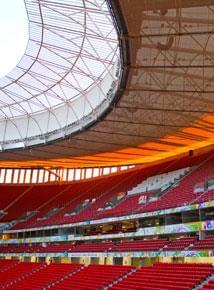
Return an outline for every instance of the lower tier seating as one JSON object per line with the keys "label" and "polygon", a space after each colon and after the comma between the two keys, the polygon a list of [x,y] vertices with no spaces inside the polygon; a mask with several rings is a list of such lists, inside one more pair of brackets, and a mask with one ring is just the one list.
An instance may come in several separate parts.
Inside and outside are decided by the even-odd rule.
{"label": "lower tier seating", "polygon": [[47,265],[45,264],[39,269],[37,271],[31,272],[24,276],[21,276],[19,280],[14,283],[12,281],[11,290],[16,290],[29,289],[30,285],[31,289],[38,290],[47,286],[51,283],[53,283],[57,281],[63,277],[74,274],[81,269],[82,265],[78,264],[58,264],[56,263],[54,264]]}
{"label": "lower tier seating", "polygon": [[35,272],[36,271],[40,270],[45,267],[45,264],[39,263],[32,263],[25,262],[21,263],[17,263],[14,267],[10,267],[7,271],[0,272],[0,289],[4,289],[4,288],[8,287],[14,283],[18,282],[21,276],[22,277],[28,275]]}
{"label": "lower tier seating", "polygon": [[206,290],[213,290],[214,288],[214,278],[211,280],[201,288],[199,289]]}
{"label": "lower tier seating", "polygon": [[134,270],[134,267],[126,266],[99,265],[88,265],[90,266],[86,267],[82,270],[76,274],[68,277],[52,287],[48,288],[51,289],[57,290],[64,289],[69,289],[67,290],[74,289],[90,290],[101,289],[102,286],[103,287],[107,286],[113,281],[120,278]]}
{"label": "lower tier seating", "polygon": [[[28,289],[32,289],[36,290],[41,289],[78,289],[86,290],[91,289],[91,290],[100,289],[100,287],[108,286],[109,284],[135,270],[135,268],[131,266],[98,265],[94,265],[84,266],[80,264],[59,264],[57,263],[48,265],[44,263],[19,263],[14,261],[12,262],[17,264],[10,271],[8,270],[6,276],[5,274],[0,276],[0,289],[21,290]],[[3,266],[0,262],[0,274]]]}
{"label": "lower tier seating", "polygon": [[127,289],[132,290],[186,290],[192,289],[203,281],[213,273],[213,268],[211,265],[191,264],[181,264],[177,263],[169,264],[164,263],[162,264],[158,263],[153,266],[145,266],[128,276],[122,280],[115,283],[107,289],[116,290],[123,290]]}
{"label": "lower tier seating", "polygon": [[0,273],[2,273],[9,270],[11,268],[18,264],[19,262],[15,260],[0,260]]}
{"label": "lower tier seating", "polygon": [[[214,269],[212,265],[208,264],[192,264],[170,263],[158,263],[152,266],[147,266],[137,269],[132,266],[108,265],[92,265],[86,266],[79,264],[63,264],[56,263],[47,265],[46,263],[32,263],[11,261],[12,268],[3,273],[2,271],[7,263],[0,261],[0,289],[19,290],[36,289],[46,289],[59,290],[63,289],[88,290],[109,289],[116,290],[173,290],[188,290],[193,288],[205,281],[214,273]],[[212,289],[212,281],[202,289]],[[209,286],[210,288],[205,288]]]}

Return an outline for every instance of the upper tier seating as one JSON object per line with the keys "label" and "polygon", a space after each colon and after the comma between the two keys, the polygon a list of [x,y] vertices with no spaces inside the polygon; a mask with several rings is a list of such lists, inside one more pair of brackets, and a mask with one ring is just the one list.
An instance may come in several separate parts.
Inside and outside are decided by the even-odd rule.
{"label": "upper tier seating", "polygon": [[[131,214],[170,208],[181,206],[188,204],[194,201],[200,200],[199,196],[194,193],[194,189],[195,183],[203,181],[205,182],[209,177],[213,176],[213,166],[214,158],[210,159],[204,164],[195,170],[184,178],[182,180],[177,187],[171,189],[156,201],[152,201],[148,203],[139,204],[140,194],[132,195],[127,195],[127,198],[120,203],[115,207],[111,209],[99,212],[95,214],[96,219],[103,218],[111,216],[119,216]],[[205,192],[201,201],[206,201],[213,197],[213,194],[209,192]],[[143,193],[142,196],[149,195],[149,193]]]}
{"label": "upper tier seating", "polygon": [[213,268],[211,265],[201,264],[181,264],[177,263],[169,264],[163,263],[165,264],[156,264],[153,266],[147,266],[143,267],[125,278],[117,283],[107,288],[113,290],[124,290],[126,289],[133,290],[187,290],[191,289],[201,282],[206,278],[213,273]]}
{"label": "upper tier seating", "polygon": [[207,201],[214,200],[214,190],[212,189],[213,190],[209,190],[207,191],[203,194],[197,199],[197,203],[202,203]]}
{"label": "upper tier seating", "polygon": [[[213,166],[214,158],[211,158],[181,180],[178,186],[170,189],[161,196],[158,200],[145,203],[139,204],[140,195],[128,195],[123,199],[114,207],[108,210],[98,210],[119,193],[126,193],[146,178],[152,175],[156,175],[167,170],[174,170],[177,165],[167,162],[163,165],[160,165],[142,170],[137,170],[132,172],[128,172],[118,175],[91,181],[79,182],[69,185],[8,186],[1,186],[0,195],[0,209],[8,213],[0,217],[0,222],[10,222],[15,219],[19,221],[12,229],[29,228],[72,223],[114,216],[119,216],[170,208],[176,207],[208,200],[213,197],[213,190],[202,193],[194,193],[194,186],[199,183],[204,182],[213,177]],[[35,212],[33,216],[22,222],[17,219],[27,214],[30,210]],[[75,208],[81,208],[81,205],[87,200],[91,201],[81,210],[75,214]],[[54,209],[59,209],[51,216],[47,218],[47,213]],[[197,160],[197,162],[204,160],[204,157],[194,157],[190,160]],[[151,193],[143,193],[146,195]]]}
{"label": "upper tier seating", "polygon": [[[0,210],[6,209],[7,214],[1,218],[1,222],[5,222],[17,219],[26,214],[27,211],[34,211],[38,209],[40,205],[46,202],[50,199],[55,195],[57,195],[59,191],[63,190],[67,187],[65,185],[61,186],[60,185],[50,186],[46,186],[40,186],[21,186],[20,188],[16,186],[2,186],[0,194]],[[12,200],[5,202],[5,198],[8,199],[7,196],[12,196]]]}
{"label": "upper tier seating", "polygon": [[209,178],[213,176],[213,168],[214,158],[210,158],[209,160],[204,163],[196,169],[186,177],[182,179],[178,186],[170,190],[166,193],[157,201],[151,202],[147,206],[142,208],[140,206],[135,212],[149,211],[153,211],[157,210],[177,207],[186,205],[192,203],[197,203],[198,195],[194,192],[194,188],[195,184],[202,182],[206,182]]}
{"label": "upper tier seating", "polygon": [[[39,208],[37,206],[38,213],[26,221],[18,224],[13,228],[15,229],[28,227],[32,227],[45,226],[51,224],[63,224],[76,222],[92,218],[94,214],[100,206],[100,205],[105,203],[117,193],[124,190],[126,191],[140,180],[141,176],[140,172],[135,172],[131,174],[123,174],[121,180],[121,176],[114,176],[96,181],[91,181],[79,183],[72,185],[67,185],[66,187],[58,188],[58,193],[52,196],[52,198],[48,197],[45,203],[41,202]],[[85,208],[77,214],[73,215],[67,215],[68,212],[70,212],[83,202],[83,201],[87,199],[97,201],[91,203]],[[54,208],[61,208],[61,210],[49,218],[43,219],[46,213]],[[45,188],[39,185],[37,189],[39,191],[45,196],[43,193]],[[5,215],[4,220],[7,220],[7,215]]]}
{"label": "upper tier seating", "polygon": [[183,168],[185,169],[181,169],[174,171],[158,175],[150,177],[149,177],[144,181],[140,183],[135,187],[128,191],[128,195],[141,193],[148,192],[160,189],[163,190],[169,186],[169,185],[174,183],[177,179],[178,180],[190,170],[189,168]]}
{"label": "upper tier seating", "polygon": [[144,193],[145,194],[139,195],[127,195],[125,199],[115,207],[114,208],[102,211],[96,213],[96,219],[99,219],[104,218],[110,216],[121,216],[130,214],[136,207],[139,207],[139,200],[141,196],[144,196],[149,195]]}

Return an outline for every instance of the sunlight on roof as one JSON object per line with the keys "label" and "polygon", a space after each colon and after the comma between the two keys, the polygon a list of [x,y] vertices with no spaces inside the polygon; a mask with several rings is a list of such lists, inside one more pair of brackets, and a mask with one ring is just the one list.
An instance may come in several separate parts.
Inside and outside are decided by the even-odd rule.
{"label": "sunlight on roof", "polygon": [[23,55],[25,51],[28,39],[28,21],[25,6],[24,0],[0,0],[0,37],[1,41],[0,50],[0,77],[2,77],[9,73],[18,63]]}

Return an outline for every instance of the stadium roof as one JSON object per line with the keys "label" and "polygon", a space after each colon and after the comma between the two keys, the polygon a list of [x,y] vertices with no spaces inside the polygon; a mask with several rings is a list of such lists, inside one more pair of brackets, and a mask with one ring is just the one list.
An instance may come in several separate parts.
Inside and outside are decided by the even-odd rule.
{"label": "stadium roof", "polygon": [[106,2],[101,0],[95,1],[70,0],[52,1],[39,1],[25,0],[29,24],[29,39],[25,53],[16,67],[0,80],[0,141],[3,150],[26,147],[50,141],[63,137],[81,129],[86,125],[99,117],[102,112],[110,104],[117,86],[120,70],[118,43],[116,30],[113,24]]}
{"label": "stadium roof", "polygon": [[[1,118],[1,132],[9,132],[2,135],[1,140],[0,166],[16,167],[27,166],[63,166],[67,167],[108,166],[126,164],[155,162],[183,154],[191,150],[214,146],[214,52],[214,0],[177,1],[161,0],[69,1],[28,1],[26,3],[30,18],[32,13],[32,40],[30,39],[26,54],[28,67],[18,65],[10,77],[2,82],[17,80],[12,85],[14,98],[7,95],[7,104],[0,107],[8,113]],[[13,123],[22,119],[23,130]],[[76,114],[71,108],[69,102],[76,105]],[[19,81],[20,74],[25,76],[25,82]],[[12,132],[16,132],[17,140],[12,142],[13,137]],[[41,47],[42,54],[38,53],[38,47]],[[97,97],[98,92],[100,103],[95,101]],[[46,37],[42,40],[43,31]],[[102,90],[103,82],[106,90]],[[10,150],[13,146],[18,149]],[[37,66],[30,66],[36,62]],[[0,93],[4,92],[3,86]],[[120,54],[118,50],[119,41]]]}

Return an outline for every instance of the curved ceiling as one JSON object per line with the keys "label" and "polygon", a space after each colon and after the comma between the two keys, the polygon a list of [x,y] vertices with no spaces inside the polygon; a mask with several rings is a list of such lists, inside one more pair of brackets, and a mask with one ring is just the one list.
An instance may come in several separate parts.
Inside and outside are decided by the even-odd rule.
{"label": "curved ceiling", "polygon": [[4,77],[0,79],[0,141],[2,151],[22,147],[27,147],[61,138],[80,130],[98,118],[109,105],[114,97],[120,78],[120,63],[117,34],[106,2],[102,0],[94,1],[80,0],[42,1],[25,0],[29,24],[29,38],[26,50],[18,65]]}
{"label": "curved ceiling", "polygon": [[50,144],[19,150],[0,153],[0,166],[63,166],[67,167],[102,166],[137,163],[147,163],[159,161],[182,154],[191,150],[198,150],[205,147],[209,148],[214,146],[214,55],[213,51],[214,43],[214,0],[200,0],[194,1],[182,0],[178,1],[164,0],[114,0],[108,1],[113,12],[118,28],[120,44],[123,59],[122,70],[128,73],[128,79],[120,88],[117,93],[121,95],[119,101],[111,107],[111,111],[100,119],[91,127],[69,137]]}

